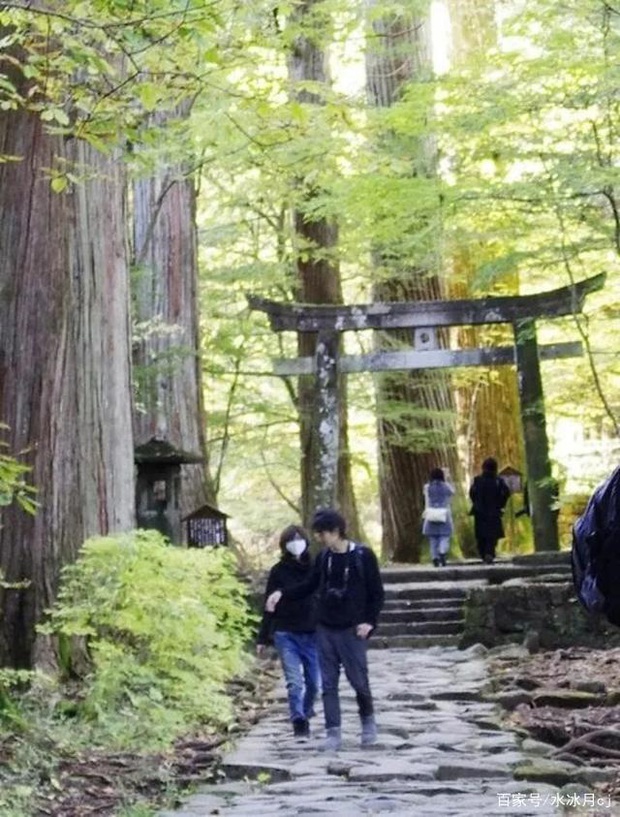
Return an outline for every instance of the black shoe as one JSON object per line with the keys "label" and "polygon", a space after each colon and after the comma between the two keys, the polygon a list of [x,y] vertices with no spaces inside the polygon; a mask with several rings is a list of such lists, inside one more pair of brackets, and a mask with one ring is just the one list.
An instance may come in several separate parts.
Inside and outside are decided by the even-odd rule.
{"label": "black shoe", "polygon": [[309,737],[310,733],[309,723],[307,719],[298,718],[293,720],[293,733],[295,737],[300,738],[304,738]]}
{"label": "black shoe", "polygon": [[435,558],[435,559],[432,560],[433,564],[435,567],[439,567],[440,565],[440,560]]}
{"label": "black shoe", "polygon": [[439,562],[442,567],[445,567],[446,565],[446,556],[442,554],[439,559]]}

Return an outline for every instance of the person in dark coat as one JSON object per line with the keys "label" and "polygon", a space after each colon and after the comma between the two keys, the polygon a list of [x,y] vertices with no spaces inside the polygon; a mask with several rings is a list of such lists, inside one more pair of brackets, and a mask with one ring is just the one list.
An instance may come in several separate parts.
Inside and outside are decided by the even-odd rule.
{"label": "person in dark coat", "polygon": [[[294,735],[299,738],[309,737],[309,720],[314,714],[314,704],[320,687],[320,677],[316,638],[317,609],[314,594],[299,600],[284,599],[273,613],[264,610],[257,640],[257,655],[261,655],[268,643],[272,641],[279,655],[286,683],[290,716]],[[309,537],[301,526],[291,525],[282,531],[279,542],[282,558],[270,569],[265,594],[265,600],[277,589],[288,589],[295,587],[308,578],[313,569],[309,548]]]}
{"label": "person in dark coat", "polygon": [[273,611],[280,604],[302,598],[318,591],[318,622],[317,632],[319,661],[322,680],[326,738],[321,748],[327,751],[338,751],[341,746],[341,714],[339,694],[339,676],[342,668],[355,693],[361,725],[361,746],[366,747],[377,743],[377,734],[372,695],[369,682],[367,659],[368,639],[376,627],[384,599],[384,591],[377,558],[371,549],[351,541],[346,534],[346,521],[338,511],[329,508],[318,510],[314,515],[311,528],[323,546],[315,561],[314,570],[307,581],[292,589],[279,588],[267,599],[266,608]]}
{"label": "person in dark coat", "polygon": [[475,536],[480,557],[485,563],[493,563],[495,558],[497,541],[505,536],[502,520],[502,515],[510,494],[510,490],[504,481],[498,477],[498,468],[497,461],[490,456],[482,463],[482,473],[474,478],[469,493],[472,504],[471,513],[474,517]]}

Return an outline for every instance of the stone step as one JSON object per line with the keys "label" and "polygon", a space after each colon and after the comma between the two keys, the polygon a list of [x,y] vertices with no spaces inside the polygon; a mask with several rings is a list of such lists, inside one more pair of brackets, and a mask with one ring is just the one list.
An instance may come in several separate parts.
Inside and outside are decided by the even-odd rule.
{"label": "stone step", "polygon": [[570,566],[571,562],[571,549],[559,551],[547,551],[536,553],[520,555],[514,555],[511,560],[516,564],[535,564],[547,566],[565,564]]}
{"label": "stone step", "polygon": [[569,575],[571,571],[570,564],[561,561],[550,564],[540,564],[504,562],[498,561],[490,566],[480,563],[473,564],[465,563],[438,568],[422,566],[398,567],[390,567],[382,569],[381,573],[384,585],[435,582],[439,583],[444,582],[481,581],[490,584],[499,584],[512,578],[537,578],[543,575]]}
{"label": "stone step", "polygon": [[382,624],[404,622],[427,621],[451,621],[463,619],[463,614],[462,605],[449,608],[425,608],[397,610],[392,609],[388,610],[384,609],[381,614],[381,620]]}
{"label": "stone step", "polygon": [[412,649],[433,646],[459,646],[464,625],[463,606],[466,595],[473,588],[500,584],[512,579],[520,579],[530,582],[566,582],[571,580],[570,553],[556,554],[537,554],[533,557],[521,557],[517,560],[500,559],[494,565],[484,565],[475,561],[450,564],[444,568],[405,565],[388,567],[382,570],[386,599],[378,633],[369,641],[373,649],[390,648]]}
{"label": "stone step", "polygon": [[372,649],[384,649],[388,648],[395,649],[409,649],[426,648],[434,646],[459,646],[460,640],[460,635],[455,634],[451,635],[446,634],[442,635],[397,635],[386,637],[378,634],[369,640],[369,647]]}
{"label": "stone step", "polygon": [[382,620],[380,624],[379,636],[389,638],[393,636],[408,635],[432,635],[457,634],[463,631],[464,620],[461,618],[450,621],[432,621],[410,622],[384,623]]}
{"label": "stone step", "polygon": [[469,589],[482,586],[478,581],[473,583],[462,583],[458,585],[442,585],[439,583],[434,583],[416,585],[416,584],[393,585],[385,588],[385,592],[386,600],[392,600],[397,599],[403,601],[428,600],[429,604],[435,601],[458,600],[463,601]]}
{"label": "stone step", "polygon": [[383,610],[384,614],[391,611],[403,612],[408,611],[414,613],[418,610],[422,610],[430,608],[440,610],[460,610],[463,605],[463,597],[445,598],[438,598],[430,596],[427,598],[409,599],[397,598],[386,598]]}

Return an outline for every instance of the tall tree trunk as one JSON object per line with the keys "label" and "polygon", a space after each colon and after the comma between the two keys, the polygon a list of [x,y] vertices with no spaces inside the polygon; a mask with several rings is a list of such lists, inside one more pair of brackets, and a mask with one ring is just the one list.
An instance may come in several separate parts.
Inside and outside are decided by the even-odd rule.
{"label": "tall tree trunk", "polygon": [[[6,438],[10,451],[21,452],[32,467],[31,480],[38,492],[39,512],[32,518],[13,506],[4,512],[0,532],[0,568],[8,582],[28,582],[27,587],[1,590],[0,664],[25,667],[51,656],[38,653],[34,626],[55,599],[60,568],[74,559],[85,537],[130,529],[134,522],[133,457],[131,410],[128,279],[122,163],[114,152],[104,156],[84,143],[47,134],[38,118],[24,111],[0,112],[0,154],[20,157],[0,165],[0,419],[9,425]],[[49,169],[66,167],[87,179],[57,194],[50,189]]]}
{"label": "tall tree trunk", "polygon": [[[466,478],[469,482],[479,470],[484,459],[493,455],[502,466],[509,465],[519,470],[524,471],[522,432],[519,421],[519,396],[514,367],[500,366],[492,369],[478,368],[470,382],[459,387],[457,395],[460,436],[463,442]],[[492,0],[449,0],[453,50],[451,56],[454,66],[461,66],[470,61],[480,61],[497,40],[496,3]],[[450,288],[451,297],[469,298],[474,296],[476,266],[487,259],[483,249],[478,257],[465,250],[458,250],[453,260],[455,276]],[[459,346],[464,347],[515,342],[510,328],[496,326],[492,328],[460,328],[457,334]],[[501,294],[517,294],[519,285],[517,272],[502,278]],[[510,516],[511,524],[505,526],[510,548],[515,546],[514,516]],[[474,555],[472,534],[469,553]]]}
{"label": "tall tree trunk", "polygon": [[[422,555],[421,515],[423,508],[423,488],[432,467],[445,467],[462,495],[454,418],[455,409],[452,399],[449,375],[443,372],[415,371],[407,374],[385,375],[378,380],[378,421],[383,549],[385,555],[395,561],[419,562]],[[375,2],[369,0],[368,4],[373,12],[372,37],[367,49],[367,80],[370,101],[378,107],[388,107],[397,100],[405,83],[412,80],[420,80],[431,73],[427,18],[406,12],[381,17],[377,15]],[[385,256],[380,247],[376,247],[377,264],[386,270],[386,279],[374,285],[374,301],[412,301],[444,298],[445,292],[443,280],[426,266],[404,269],[400,260]],[[431,176],[435,173],[433,145],[429,139],[418,139],[411,145],[413,175]],[[379,343],[411,343],[411,338],[402,333],[390,332],[377,339]],[[440,344],[447,338],[439,334]]]}
{"label": "tall tree trunk", "polygon": [[559,550],[557,515],[555,510],[557,486],[552,476],[545,417],[544,398],[536,333],[535,319],[525,319],[515,323],[514,327],[518,376],[520,388],[521,412],[528,466],[528,488],[531,507],[535,551]]}
{"label": "tall tree trunk", "polygon": [[[337,257],[338,227],[335,219],[311,215],[311,207],[305,208],[302,201],[294,215],[294,225],[299,250],[297,258],[297,285],[296,300],[305,303],[340,304],[343,300],[339,265]],[[300,83],[312,81],[328,87],[330,81],[328,71],[326,54],[314,28],[309,36],[304,33],[304,21],[312,20],[316,26],[318,17],[313,16],[323,4],[323,0],[301,0],[297,5],[293,17],[301,32],[293,41],[288,62],[289,77],[295,98],[302,103],[317,105],[324,104],[321,95],[299,87]],[[302,489],[302,503],[304,522],[308,524],[313,512],[314,482],[317,478],[316,461],[317,440],[313,420],[317,399],[315,378],[300,377],[298,399],[300,418]],[[339,419],[337,494],[339,507],[347,520],[350,535],[355,538],[362,538],[351,476],[351,461],[348,443],[347,392],[345,376],[338,377]],[[316,336],[299,333],[298,352],[303,356],[315,356]],[[304,198],[310,206],[317,191],[303,179],[299,179]]]}
{"label": "tall tree trunk", "polygon": [[471,59],[480,59],[484,52],[496,45],[497,39],[496,0],[448,0],[447,6],[450,19],[450,24],[452,48],[451,58],[455,64],[462,64]]}
{"label": "tall tree trunk", "polygon": [[137,340],[134,344],[134,377],[137,387],[136,409],[134,413],[134,433],[137,446],[154,437],[164,439],[178,449],[203,456],[203,463],[182,466],[181,513],[186,515],[207,501],[215,502],[214,490],[208,475],[200,350],[197,292],[198,288],[196,222],[196,194],[193,179],[183,167],[170,165],[152,177],[135,182],[133,188],[134,271],[132,289]]}
{"label": "tall tree trunk", "polygon": [[[482,461],[489,456],[494,456],[501,465],[510,465],[522,471],[524,463],[519,416],[519,396],[514,368],[510,366],[498,366],[492,368],[478,367],[469,381],[460,385],[457,391],[460,435],[463,443],[466,476],[469,481],[480,469]],[[472,348],[489,345],[514,345],[514,337],[511,329],[499,326],[485,328],[475,327],[459,328],[457,333],[458,345],[462,348]],[[460,253],[455,260],[455,279],[450,285],[450,295],[455,298],[469,298],[473,296],[472,288],[475,271],[468,256]],[[502,289],[502,295],[508,290],[516,294],[518,287],[516,281],[510,281]]]}

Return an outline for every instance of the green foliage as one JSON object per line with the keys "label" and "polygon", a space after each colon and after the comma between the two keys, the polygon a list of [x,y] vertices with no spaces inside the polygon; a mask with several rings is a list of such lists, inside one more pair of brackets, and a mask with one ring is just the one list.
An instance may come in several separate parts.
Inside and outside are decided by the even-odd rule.
{"label": "green foliage", "polygon": [[[589,355],[577,360],[551,362],[543,365],[548,426],[552,434],[557,417],[569,414],[575,422],[595,425],[605,416],[620,417],[616,399],[620,375],[614,343],[620,315],[618,185],[618,28],[615,10],[598,0],[543,1],[503,10],[501,30],[478,31],[465,46],[473,55],[443,77],[425,77],[411,83],[391,107],[369,110],[358,95],[315,86],[302,89],[322,100],[320,105],[295,100],[296,84],[284,81],[286,56],[277,37],[263,31],[261,66],[248,59],[239,73],[241,93],[234,109],[235,130],[223,116],[228,148],[204,171],[208,191],[201,214],[206,294],[203,305],[209,352],[210,444],[214,457],[223,456],[221,485],[228,504],[256,530],[265,500],[275,508],[270,524],[290,511],[268,487],[273,480],[288,498],[297,501],[295,383],[261,377],[269,368],[269,356],[295,356],[294,337],[270,335],[261,317],[243,312],[243,292],[252,291],[280,300],[294,299],[295,259],[312,257],[313,247],[300,247],[291,224],[290,209],[301,204],[309,218],[336,215],[340,230],[335,256],[340,262],[347,302],[367,300],[371,284],[399,273],[405,283],[414,269],[440,273],[449,283],[471,285],[471,295],[557,288],[603,269],[609,273],[606,293],[588,298],[585,318],[538,323],[539,342],[584,339]],[[429,417],[418,398],[409,410],[385,400],[377,408],[410,448],[427,446]],[[351,446],[372,449],[374,418],[361,412],[370,401],[351,376],[349,421],[357,428]],[[311,37],[322,28],[298,16],[283,25],[285,43],[300,34]],[[353,10],[342,28],[328,27],[336,49],[354,32],[365,49]],[[370,8],[370,19],[404,13],[401,5],[381,2]],[[380,268],[369,261],[372,247],[381,246],[387,262]],[[596,393],[594,368],[612,406],[606,406]],[[376,472],[373,450],[365,461]],[[308,200],[310,186],[320,192]],[[378,48],[371,38],[365,48]],[[196,113],[204,122],[209,112]]]}
{"label": "green foliage", "polygon": [[224,684],[245,666],[244,645],[248,637],[251,619],[242,585],[236,577],[234,560],[226,550],[188,550],[167,546],[159,533],[152,531],[136,531],[130,534],[89,539],[83,546],[77,562],[64,568],[59,597],[42,632],[68,638],[85,637],[93,669],[88,674],[78,716],[92,721],[101,740],[121,746],[164,744],[198,721],[220,726],[227,723],[232,715]]}
{"label": "green foliage", "polygon": [[[244,650],[250,620],[243,587],[236,577],[234,560],[227,551],[190,551],[168,546],[157,532],[137,531],[130,534],[87,540],[77,563],[65,569],[59,599],[41,632],[58,637],[61,663],[72,674],[63,678],[11,670],[0,670],[0,813],[5,817],[39,813],[43,805],[57,804],[79,784],[67,778],[66,768],[83,762],[95,764],[124,749],[144,756],[144,769],[154,765],[147,752],[164,750],[180,733],[226,731],[232,717],[231,700],[226,693],[226,682],[251,663]],[[145,817],[156,810],[145,801],[156,796],[161,807],[177,799],[171,768],[159,761],[146,786],[139,765],[129,776],[113,782],[120,800],[114,813],[126,817]],[[76,680],[80,648],[85,646],[90,660],[88,669]]]}
{"label": "green foliage", "polygon": [[131,805],[121,809],[118,813],[118,817],[152,817],[156,813],[151,806],[138,804],[136,805]]}
{"label": "green foliage", "polygon": [[178,3],[167,0],[129,3],[112,0],[71,0],[62,4],[62,9],[29,7],[0,10],[0,30],[3,34],[2,47],[11,54],[6,69],[0,72],[0,110],[28,109],[38,114],[49,130],[62,133],[71,133],[101,148],[143,126],[146,116],[153,111],[171,110],[193,96],[206,75],[218,68],[221,56],[227,51],[224,36],[228,19],[221,18],[219,6],[202,0]]}
{"label": "green foliage", "polygon": [[[616,55],[620,42],[616,10],[597,0],[543,1],[506,15],[497,49],[487,51],[484,58],[449,76],[441,87],[441,140],[450,182],[445,189],[451,217],[447,227],[448,243],[480,261],[476,284],[482,292],[518,271],[521,292],[564,285],[600,271],[608,272],[606,292],[588,298],[585,316],[539,328],[539,342],[580,337],[587,355],[571,364],[552,363],[559,375],[544,381],[547,414],[564,415],[592,428],[604,417],[618,435],[620,413],[616,398],[619,371],[613,345],[620,315],[618,161],[619,110],[617,101],[618,71]],[[415,103],[413,89],[408,106]]]}
{"label": "green foliage", "polygon": [[0,668],[0,733],[5,730],[20,731],[25,723],[17,701],[17,693],[25,688],[35,675],[31,671],[6,668]]}
{"label": "green foliage", "polygon": [[[0,71],[0,111],[25,108],[38,114],[49,132],[78,135],[101,149],[118,140],[132,144],[126,161],[133,175],[147,175],[178,163],[200,181],[199,219],[209,445],[215,480],[227,509],[262,537],[289,520],[299,504],[299,447],[295,380],[270,378],[271,357],[297,355],[294,334],[275,338],[260,315],[248,314],[244,295],[250,291],[283,301],[295,299],[298,258],[307,261],[319,253],[296,237],[291,212],[297,207],[310,219],[337,217],[340,237],[329,259],[339,262],[347,302],[367,301],[373,284],[398,275],[406,285],[412,271],[423,269],[462,284],[457,257],[468,258],[464,268],[476,270],[472,293],[550,289],[603,269],[609,273],[607,292],[588,299],[588,319],[537,327],[544,342],[584,337],[591,354],[580,361],[548,363],[559,376],[545,379],[548,418],[566,414],[589,425],[609,419],[617,434],[620,409],[595,398],[594,367],[598,372],[600,390],[614,396],[620,383],[614,337],[619,327],[618,260],[620,241],[618,189],[618,31],[616,10],[599,0],[547,0],[502,10],[501,31],[477,31],[473,58],[439,79],[422,71],[391,107],[370,109],[364,100],[361,53],[383,47],[376,35],[364,40],[363,23],[425,15],[428,3],[377,2],[363,9],[340,0],[323,0],[309,5],[165,0],[71,0],[58,6],[0,9],[3,53],[8,55]],[[372,472],[363,489],[376,501],[374,380],[348,378],[352,456],[362,473]],[[333,84],[291,79],[286,65],[302,37],[337,54]],[[386,400],[378,408],[414,450],[428,444],[423,409],[402,410]],[[177,365],[187,351],[180,348],[135,373],[140,403],[152,376]],[[47,171],[52,188],[61,193],[89,172],[57,161]],[[0,457],[0,500],[28,502],[33,496],[3,490]],[[140,335],[172,329],[143,323],[135,328]],[[9,484],[23,478],[9,462]],[[372,260],[372,248],[382,247],[383,263]],[[22,157],[2,156],[0,161],[19,161]],[[349,347],[367,341],[347,338]]]}
{"label": "green foliage", "polygon": [[[7,444],[0,440],[0,509],[16,502],[28,513],[34,513],[36,509],[36,503],[34,499],[35,489],[26,482],[25,477],[32,469],[1,450],[7,448]],[[5,429],[6,425],[0,424],[0,429]]]}

